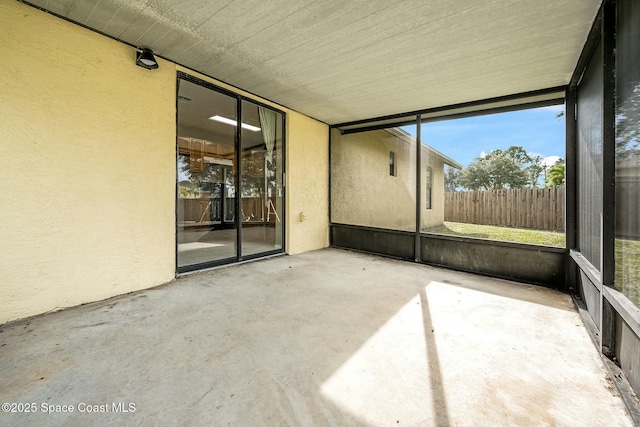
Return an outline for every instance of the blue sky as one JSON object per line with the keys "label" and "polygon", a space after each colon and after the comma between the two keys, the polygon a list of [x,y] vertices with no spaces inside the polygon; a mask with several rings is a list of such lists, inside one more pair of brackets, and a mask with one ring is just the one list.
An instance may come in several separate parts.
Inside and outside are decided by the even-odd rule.
{"label": "blue sky", "polygon": [[[497,148],[505,149],[513,145],[522,146],[528,153],[546,158],[549,165],[553,164],[558,157],[565,158],[565,122],[564,117],[556,118],[557,114],[565,109],[563,105],[489,115],[427,123],[422,126],[422,141],[456,161],[466,166],[476,158],[488,153]],[[415,136],[415,126],[411,126],[402,128]]]}

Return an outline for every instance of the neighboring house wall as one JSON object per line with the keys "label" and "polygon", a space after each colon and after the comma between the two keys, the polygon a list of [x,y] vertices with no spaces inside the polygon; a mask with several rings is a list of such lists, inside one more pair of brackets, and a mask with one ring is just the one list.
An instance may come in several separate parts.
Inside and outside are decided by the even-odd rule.
{"label": "neighboring house wall", "polygon": [[[442,159],[434,155],[425,147],[423,147],[421,164],[422,168],[422,182],[421,186],[422,190],[422,199],[421,204],[422,208],[421,221],[421,230],[430,227],[441,225],[444,223],[444,163]],[[432,193],[432,205],[430,210],[426,209],[426,166],[431,167],[433,172]]]}
{"label": "neighboring house wall", "polygon": [[[0,179],[3,183],[0,217],[0,323],[158,285],[172,280],[175,273],[176,71],[181,70],[225,87],[220,83],[160,59],[158,70],[150,71],[135,66],[135,49],[15,1],[0,0],[0,30],[3,36],[0,45],[0,98]],[[287,250],[291,253],[326,247],[328,243],[327,158],[328,126],[284,108],[287,115]],[[308,214],[305,223],[297,223],[300,210]],[[291,174],[305,179],[291,180]]]}
{"label": "neighboring house wall", "polygon": [[[331,162],[332,184],[332,222],[407,231],[415,231],[416,155],[415,141],[408,138],[400,138],[384,130],[342,135],[335,129],[332,134],[332,153]],[[422,181],[421,186],[422,228],[444,223],[444,162],[424,146],[422,157]],[[433,175],[432,192],[432,209],[426,209],[426,170],[428,166],[432,168]],[[390,152],[395,152],[396,176],[390,176]]]}

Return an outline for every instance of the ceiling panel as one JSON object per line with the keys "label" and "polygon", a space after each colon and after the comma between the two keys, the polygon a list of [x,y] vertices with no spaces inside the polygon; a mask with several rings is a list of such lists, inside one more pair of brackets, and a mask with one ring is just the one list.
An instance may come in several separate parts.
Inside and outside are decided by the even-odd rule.
{"label": "ceiling panel", "polygon": [[600,4],[600,0],[538,0],[534,1],[502,0],[473,1],[467,0],[290,0],[286,2],[271,0],[55,0],[33,0],[36,5],[137,46],[148,47],[161,56],[331,124],[459,103],[564,85],[568,83]]}
{"label": "ceiling panel", "polygon": [[96,6],[95,4],[91,4],[87,2],[76,2],[74,1],[68,9],[67,16],[74,21],[84,23],[94,10]]}
{"label": "ceiling panel", "polygon": [[35,3],[38,5],[43,7],[52,12],[66,17],[69,10],[75,1],[76,0],[44,0]]}

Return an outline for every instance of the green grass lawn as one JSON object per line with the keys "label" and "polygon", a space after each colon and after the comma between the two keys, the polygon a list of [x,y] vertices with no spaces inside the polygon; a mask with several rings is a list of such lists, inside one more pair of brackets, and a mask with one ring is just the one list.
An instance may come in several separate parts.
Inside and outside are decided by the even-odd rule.
{"label": "green grass lawn", "polygon": [[424,230],[431,233],[481,238],[502,241],[561,247],[565,247],[565,234],[562,232],[544,231],[527,229],[492,226],[450,222],[446,222],[442,225]]}
{"label": "green grass lawn", "polygon": [[[558,232],[491,226],[451,222],[445,222],[443,225],[426,229],[425,232],[449,235],[472,237],[494,240],[559,247],[565,247],[565,233]],[[615,287],[640,307],[640,241],[617,238],[615,245],[616,260],[615,269]]]}
{"label": "green grass lawn", "polygon": [[615,244],[615,287],[624,294],[637,305],[640,306],[640,241],[621,239],[617,238]]}

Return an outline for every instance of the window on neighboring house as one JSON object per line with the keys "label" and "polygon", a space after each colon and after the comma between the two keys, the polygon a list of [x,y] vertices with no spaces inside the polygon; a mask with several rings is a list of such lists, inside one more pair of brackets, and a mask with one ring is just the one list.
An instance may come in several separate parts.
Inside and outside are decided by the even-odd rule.
{"label": "window on neighboring house", "polygon": [[396,170],[395,157],[395,153],[391,151],[390,150],[389,157],[389,170],[390,176],[396,176]]}
{"label": "window on neighboring house", "polygon": [[426,209],[430,210],[432,207],[432,168],[430,167],[426,167],[426,171],[425,175],[426,179],[426,187],[425,185],[426,191]]}

